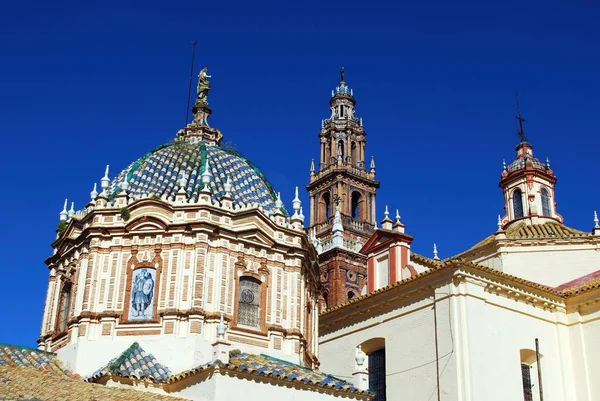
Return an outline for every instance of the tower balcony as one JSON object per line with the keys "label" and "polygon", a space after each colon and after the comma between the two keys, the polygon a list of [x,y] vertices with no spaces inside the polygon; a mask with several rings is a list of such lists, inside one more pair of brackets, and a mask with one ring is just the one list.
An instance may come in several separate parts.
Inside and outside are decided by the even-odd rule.
{"label": "tower balcony", "polygon": [[339,160],[335,158],[332,158],[329,164],[325,163],[319,163],[319,171],[314,174],[311,178],[311,183],[318,180],[331,173],[347,172],[355,176],[369,180],[375,180],[375,173],[365,169],[365,161],[359,161],[353,164],[349,157],[344,160]]}
{"label": "tower balcony", "polygon": [[[342,224],[345,230],[349,230],[357,233],[370,235],[374,231],[375,227],[373,224],[364,221],[360,221],[345,214],[341,214]],[[317,235],[327,232],[332,232],[334,216],[330,216],[327,221],[321,223],[317,223],[315,226]]]}

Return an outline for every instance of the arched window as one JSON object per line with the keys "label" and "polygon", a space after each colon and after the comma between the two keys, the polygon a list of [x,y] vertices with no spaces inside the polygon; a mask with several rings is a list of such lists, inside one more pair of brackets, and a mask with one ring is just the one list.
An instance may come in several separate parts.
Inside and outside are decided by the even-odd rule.
{"label": "arched window", "polygon": [[344,145],[344,141],[340,140],[338,143],[338,152],[337,154],[339,157],[340,155],[343,162],[345,159]]}
{"label": "arched window", "polygon": [[513,204],[514,216],[515,218],[519,218],[524,217],[523,205],[522,194],[521,190],[518,189],[513,192]]}
{"label": "arched window", "polygon": [[[537,371],[537,358],[535,350],[527,349],[521,349],[520,352],[521,372],[524,398],[525,401],[534,401],[534,393],[533,388],[538,388],[539,384],[537,380],[537,375],[531,373]],[[540,354],[540,360],[544,356]]]}
{"label": "arched window", "polygon": [[550,195],[549,191],[546,188],[542,188],[541,193],[542,211],[542,215],[545,216],[551,216]]}
{"label": "arched window", "polygon": [[67,326],[69,309],[71,297],[71,284],[66,282],[63,286],[60,297],[58,312],[57,327],[57,332],[63,332],[66,330]]}
{"label": "arched window", "polygon": [[327,192],[322,195],[322,216],[325,218],[322,220],[328,219],[331,215],[331,203],[330,194]]}
{"label": "arched window", "polygon": [[260,326],[260,280],[250,277],[241,277],[239,281],[239,289],[238,306],[237,323],[241,325],[257,328],[261,327]]}
{"label": "arched window", "polygon": [[385,342],[385,338],[373,338],[362,343],[361,348],[366,354],[368,358],[369,386],[369,390],[374,391],[376,394],[372,401],[386,401],[386,363]]}
{"label": "arched window", "polygon": [[351,198],[351,217],[355,219],[359,219],[362,218],[362,213],[360,213],[362,205],[362,197],[360,193],[358,192],[353,192]]}
{"label": "arched window", "polygon": [[352,142],[351,145],[351,162],[355,167],[358,162],[358,148],[356,144],[356,142]]}

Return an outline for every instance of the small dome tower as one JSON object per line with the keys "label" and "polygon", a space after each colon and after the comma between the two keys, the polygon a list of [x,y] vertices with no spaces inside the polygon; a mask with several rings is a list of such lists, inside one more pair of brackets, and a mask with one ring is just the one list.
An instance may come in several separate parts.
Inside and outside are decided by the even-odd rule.
{"label": "small dome tower", "polygon": [[523,126],[525,121],[520,112],[519,101],[517,92],[517,119],[519,123],[519,130],[517,131],[520,141],[516,148],[516,159],[507,166],[504,162],[501,178],[499,185],[504,194],[506,215],[501,220],[502,229],[505,229],[513,223],[518,222],[524,222],[528,224],[536,224],[551,221],[563,222],[563,217],[556,212],[556,207],[554,187],[557,179],[552,170],[548,158],[545,163],[534,157],[533,148],[525,136]]}

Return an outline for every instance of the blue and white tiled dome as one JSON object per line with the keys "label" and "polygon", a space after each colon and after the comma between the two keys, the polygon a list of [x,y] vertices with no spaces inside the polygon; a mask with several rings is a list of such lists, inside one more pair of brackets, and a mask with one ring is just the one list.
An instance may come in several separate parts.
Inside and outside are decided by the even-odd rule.
{"label": "blue and white tiled dome", "polygon": [[176,194],[179,190],[182,175],[185,176],[185,191],[192,201],[196,201],[199,193],[204,187],[201,177],[204,172],[207,160],[211,175],[210,184],[213,199],[218,199],[225,195],[224,185],[229,177],[231,184],[231,194],[234,204],[258,204],[270,214],[276,211],[276,194],[267,180],[256,166],[235,151],[210,143],[189,138],[179,140],[159,147],[132,163],[115,177],[109,190],[113,194],[119,193],[122,181],[128,182],[127,192],[132,196],[153,195],[174,199]]}

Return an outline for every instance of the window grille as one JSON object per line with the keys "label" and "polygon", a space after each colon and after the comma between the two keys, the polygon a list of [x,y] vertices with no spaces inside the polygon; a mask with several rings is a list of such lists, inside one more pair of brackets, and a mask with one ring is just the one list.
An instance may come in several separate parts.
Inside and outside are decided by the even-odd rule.
{"label": "window grille", "polygon": [[260,282],[254,278],[246,277],[240,277],[239,290],[238,315],[237,322],[238,324],[258,328],[260,324],[259,307],[260,309]]}
{"label": "window grille", "polygon": [[514,214],[515,218],[520,218],[524,216],[522,198],[522,192],[518,189],[513,192],[513,204]]}
{"label": "window grille", "polygon": [[372,401],[386,401],[386,377],[385,348],[383,348],[368,354],[369,384],[369,389],[375,392],[376,394]]}
{"label": "window grille", "polygon": [[521,366],[523,386],[524,398],[525,401],[533,401],[533,397],[532,388],[531,378],[530,365],[523,363],[522,362]]}
{"label": "window grille", "polygon": [[542,215],[545,216],[551,216],[550,196],[549,192],[546,188],[542,188],[541,194],[542,208]]}

